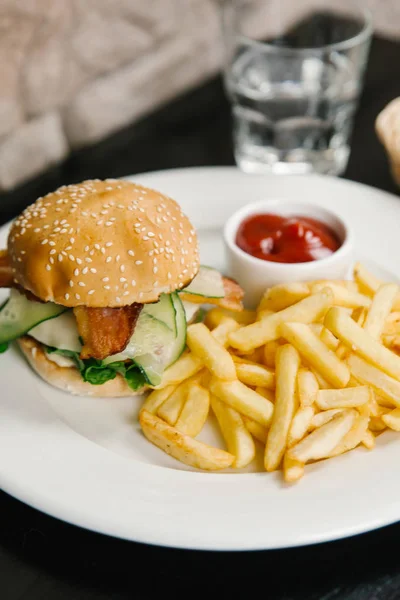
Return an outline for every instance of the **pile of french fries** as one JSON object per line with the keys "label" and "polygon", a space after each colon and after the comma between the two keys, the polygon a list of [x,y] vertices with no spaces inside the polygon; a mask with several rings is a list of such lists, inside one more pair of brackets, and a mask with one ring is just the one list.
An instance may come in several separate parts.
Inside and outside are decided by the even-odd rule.
{"label": "pile of french fries", "polygon": [[[272,287],[266,291],[256,311],[231,312],[218,308],[209,310],[204,322],[190,325],[187,332],[187,351],[165,373],[161,384],[149,394],[141,409],[139,419],[143,432],[150,441],[181,462],[196,468],[210,470],[245,467],[255,458],[256,442],[264,446],[264,463],[266,471],[282,470],[285,481],[294,483],[303,476],[306,464],[340,455],[361,446],[372,450],[377,436],[388,428],[400,432],[400,322],[400,290],[397,284],[380,282],[361,263],[354,267],[354,280],[300,282]],[[196,439],[207,419],[210,411],[214,413],[226,444],[226,450],[212,447]]]}

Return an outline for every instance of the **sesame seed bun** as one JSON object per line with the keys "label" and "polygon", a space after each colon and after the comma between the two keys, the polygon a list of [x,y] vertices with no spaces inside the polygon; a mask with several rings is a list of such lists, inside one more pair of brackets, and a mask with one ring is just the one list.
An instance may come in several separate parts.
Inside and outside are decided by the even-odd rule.
{"label": "sesame seed bun", "polygon": [[195,276],[199,267],[198,243],[194,229],[175,201],[158,192],[127,181],[126,180],[89,180],[80,184],[64,186],[38,200],[24,211],[13,224],[8,239],[8,250],[15,281],[43,301],[50,301],[69,307],[81,305],[92,307],[113,307],[157,301],[161,293],[170,293],[187,285]]}
{"label": "sesame seed bun", "polygon": [[32,338],[27,335],[17,340],[19,347],[33,369],[41,378],[51,385],[57,388],[74,395],[98,397],[122,397],[142,395],[148,388],[145,386],[139,391],[135,391],[130,388],[122,376],[119,374],[113,379],[101,385],[94,385],[83,380],[77,368],[73,367],[62,367],[51,361],[47,357],[41,345]]}

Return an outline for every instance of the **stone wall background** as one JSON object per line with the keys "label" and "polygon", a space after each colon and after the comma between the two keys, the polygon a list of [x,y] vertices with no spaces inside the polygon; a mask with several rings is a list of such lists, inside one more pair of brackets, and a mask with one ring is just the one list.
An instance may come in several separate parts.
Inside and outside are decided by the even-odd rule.
{"label": "stone wall background", "polygon": [[[70,150],[95,142],[150,112],[173,97],[198,84],[217,72],[221,63],[221,45],[218,0],[0,0],[0,191],[13,187],[66,157]],[[372,8],[375,18],[375,30],[389,37],[400,37],[400,0],[364,0]],[[260,25],[258,1],[249,0],[254,6],[254,24]],[[347,4],[349,0],[320,0],[322,5]],[[316,0],[301,0],[305,5]]]}

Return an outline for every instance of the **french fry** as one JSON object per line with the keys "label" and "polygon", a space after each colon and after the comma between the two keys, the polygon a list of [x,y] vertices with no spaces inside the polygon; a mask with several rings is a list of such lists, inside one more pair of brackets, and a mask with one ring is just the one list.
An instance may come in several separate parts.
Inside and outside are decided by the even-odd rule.
{"label": "french fry", "polygon": [[272,418],[271,426],[268,434],[264,458],[264,464],[267,471],[272,471],[278,468],[284,455],[287,443],[288,433],[296,406],[296,385],[297,375],[300,363],[300,358],[298,353],[294,347],[289,344],[283,346],[278,349],[276,359],[276,381],[275,406]]}
{"label": "french fry", "polygon": [[257,321],[259,321],[265,318],[274,314],[274,311],[268,309],[264,309],[257,312],[256,322]]}
{"label": "french fry", "polygon": [[211,471],[224,469],[229,467],[233,464],[235,457],[226,451],[216,448],[210,446],[181,433],[175,428],[169,425],[156,416],[147,411],[141,411],[139,417],[139,421],[144,434],[149,441],[179,461],[192,467]]}
{"label": "french fry", "polygon": [[362,444],[368,449],[373,449],[375,446],[375,437],[371,431],[367,429],[362,439]]}
{"label": "french fry", "polygon": [[259,347],[254,350],[250,353],[249,353],[244,356],[254,363],[263,364],[263,360],[264,356],[263,347]]}
{"label": "french fry", "polygon": [[228,352],[213,336],[203,323],[197,323],[188,327],[187,332],[187,344],[192,353],[197,356],[212,373],[222,379],[231,380],[236,380],[236,371],[234,363],[231,356]]}
{"label": "french fry", "polygon": [[266,398],[254,391],[238,380],[230,382],[221,380],[213,377],[210,383],[210,391],[214,394],[221,400],[225,402],[240,413],[256,421],[265,427],[268,427],[271,421],[274,405]]}
{"label": "french fry", "polygon": [[318,336],[314,334],[307,324],[297,323],[285,323],[281,325],[281,334],[292,344],[296,347],[305,360],[321,373],[323,377],[336,387],[343,387],[347,385],[350,377],[350,373],[348,367],[338,359],[334,352],[325,346]]}
{"label": "french fry", "polygon": [[284,480],[288,483],[293,483],[297,481],[303,477],[304,473],[304,463],[295,460],[290,458],[286,453],[283,462],[283,472]]}
{"label": "french fry", "polygon": [[247,466],[253,459],[255,455],[255,447],[253,439],[250,433],[245,425],[241,416],[238,412],[217,398],[214,394],[211,397],[211,406],[219,424],[221,431],[227,445],[228,451],[236,457],[231,467],[240,468]]}
{"label": "french fry", "polygon": [[228,341],[230,333],[239,329],[240,325],[233,319],[228,317],[224,317],[226,318],[216,327],[211,331],[212,335],[222,346],[227,347],[228,345]]}
{"label": "french fry", "polygon": [[400,408],[397,408],[381,416],[381,418],[384,424],[391,429],[396,431],[400,431]]}
{"label": "french fry", "polygon": [[176,388],[175,384],[165,387],[161,389],[153,390],[147,397],[145,401],[142,406],[141,410],[146,410],[152,414],[156,414],[158,409],[168,398],[173,392]]}
{"label": "french fry", "polygon": [[316,402],[317,405],[320,410],[326,410],[338,408],[350,408],[357,407],[369,403],[371,396],[371,392],[369,386],[362,386],[358,387],[354,387],[342,389],[321,390],[317,393]]}
{"label": "french fry", "polygon": [[382,333],[386,336],[393,335],[400,335],[400,312],[396,311],[389,314],[386,318],[384,328]]}
{"label": "french fry", "polygon": [[370,420],[369,424],[369,428],[372,432],[379,433],[380,433],[386,429],[387,429],[387,425],[383,422],[382,417],[383,416],[379,416],[375,417],[371,417]]}
{"label": "french fry", "polygon": [[399,290],[398,286],[394,284],[385,284],[378,289],[374,296],[365,321],[363,327],[367,333],[377,340],[379,340],[382,334],[386,320],[392,309],[392,307]]}
{"label": "french fry", "polygon": [[205,325],[211,330],[215,328],[223,322],[227,318],[232,318],[236,321],[241,325],[246,325],[251,323],[255,321],[256,317],[256,311],[243,310],[239,312],[233,311],[219,307],[215,307],[208,311],[204,320]]}
{"label": "french fry", "polygon": [[352,427],[358,415],[357,411],[353,409],[344,410],[332,417],[327,423],[316,429],[287,451],[287,454],[289,458],[305,463],[311,460],[318,460],[328,457]]}
{"label": "french fry", "polygon": [[382,283],[379,279],[372,275],[361,263],[357,263],[354,268],[354,277],[359,286],[363,291],[366,294],[373,296],[379,288]]}
{"label": "french fry", "polygon": [[206,421],[209,412],[210,402],[210,396],[208,390],[195,383],[190,385],[187,384],[188,388],[187,397],[179,416],[175,424],[176,429],[192,437],[196,437],[201,431]]}
{"label": "french fry", "polygon": [[276,352],[280,345],[278,341],[274,340],[266,343],[263,348],[264,356],[264,363],[268,368],[272,368],[275,369],[275,360]]}
{"label": "french fry", "polygon": [[271,287],[265,293],[259,304],[258,311],[264,311],[266,308],[275,312],[280,311],[296,303],[310,295],[310,291],[309,287],[306,283],[296,282],[294,283],[282,284]]}
{"label": "french fry", "polygon": [[367,416],[359,415],[356,419],[352,427],[346,435],[342,439],[336,447],[329,453],[328,457],[330,458],[344,453],[355,448],[360,444],[367,433],[368,427],[369,417]]}
{"label": "french fry", "polygon": [[317,393],[319,389],[318,382],[315,376],[312,372],[305,368],[300,368],[298,372],[297,381],[297,392],[300,406],[305,407],[312,406],[315,401]]}
{"label": "french fry", "polygon": [[336,351],[339,345],[339,341],[327,328],[322,326],[322,329],[319,335],[321,340],[330,350],[335,351]]}
{"label": "french fry", "polygon": [[400,357],[396,355],[382,345],[357,324],[347,315],[341,312],[340,308],[331,308],[328,312],[325,318],[325,325],[338,337],[350,347],[354,351],[389,375],[393,376],[396,379],[400,380]]}
{"label": "french fry", "polygon": [[313,417],[315,412],[313,406],[306,406],[304,407],[299,407],[293,418],[289,431],[288,435],[287,446],[290,447],[292,446],[305,436],[308,431]]}
{"label": "french fry", "polygon": [[186,382],[186,380],[176,387],[176,388],[168,398],[162,403],[158,409],[157,414],[158,416],[172,426],[176,423],[178,419],[183,407],[187,397],[188,389]]}
{"label": "french fry", "polygon": [[275,373],[267,368],[257,364],[252,364],[238,363],[236,366],[236,370],[237,378],[247,385],[256,387],[258,386],[270,389],[275,389]]}
{"label": "french fry", "polygon": [[327,287],[332,291],[334,296],[333,305],[349,308],[367,307],[371,304],[371,300],[369,297],[358,292],[353,292],[343,286],[332,283],[319,283],[310,285],[312,293],[318,292]]}
{"label": "french fry", "polygon": [[327,423],[329,421],[337,414],[343,411],[345,409],[328,409],[330,410],[325,410],[314,415],[311,421],[310,426],[310,430],[316,429]]}
{"label": "french fry", "polygon": [[256,392],[268,400],[273,403],[275,402],[275,391],[259,386],[258,385],[255,389]]}
{"label": "french fry", "polygon": [[347,363],[353,376],[363,384],[371,386],[377,393],[381,397],[388,401],[396,407],[400,407],[400,382],[384,373],[379,369],[371,365],[366,361],[354,354],[353,354],[347,359]]}
{"label": "french fry", "polygon": [[295,304],[260,321],[242,328],[237,331],[232,333],[229,338],[231,346],[240,350],[249,351],[262,345],[270,341],[277,340],[280,336],[280,325],[288,321],[295,321],[301,323],[310,323],[316,320],[323,315],[331,304],[333,296],[332,291],[328,289],[325,289],[320,292],[306,298]]}
{"label": "french fry", "polygon": [[311,367],[310,366],[310,370],[316,379],[319,387],[321,389],[331,389],[331,384],[327,382],[325,378],[315,369]]}
{"label": "french fry", "polygon": [[255,421],[244,415],[242,417],[245,425],[253,437],[260,442],[265,445],[267,439],[268,429],[264,427]]}
{"label": "french fry", "polygon": [[359,292],[358,286],[356,282],[352,280],[331,280],[323,279],[321,280],[315,280],[312,282],[310,282],[310,286],[312,284],[332,284],[343,287],[347,289],[352,292]]}
{"label": "french fry", "polygon": [[161,389],[171,385],[176,385],[203,369],[203,362],[196,356],[190,353],[188,353],[183,355],[172,365],[164,372],[161,384],[154,389]]}

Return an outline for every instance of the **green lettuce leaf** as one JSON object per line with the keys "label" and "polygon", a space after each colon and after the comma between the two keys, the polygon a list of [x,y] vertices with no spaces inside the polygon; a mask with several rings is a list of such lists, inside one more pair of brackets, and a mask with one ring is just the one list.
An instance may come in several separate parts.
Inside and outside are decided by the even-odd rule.
{"label": "green lettuce leaf", "polygon": [[7,350],[9,346],[8,342],[5,342],[0,344],[0,354],[3,353]]}
{"label": "green lettuce leaf", "polygon": [[49,347],[45,347],[47,354],[55,353],[73,359],[84,381],[91,383],[93,385],[101,385],[115,378],[118,373],[122,375],[131,389],[137,390],[144,386],[147,382],[146,378],[138,366],[132,361],[117,361],[113,363],[105,364],[101,361],[93,358],[82,360],[77,352]]}

